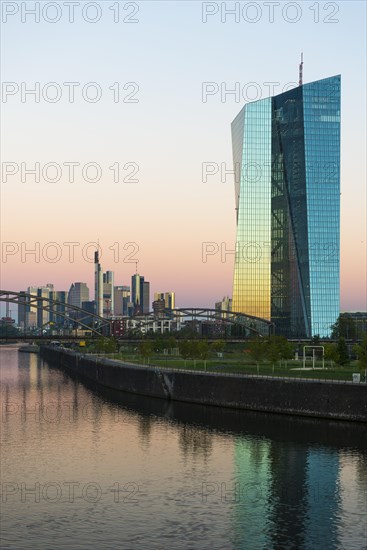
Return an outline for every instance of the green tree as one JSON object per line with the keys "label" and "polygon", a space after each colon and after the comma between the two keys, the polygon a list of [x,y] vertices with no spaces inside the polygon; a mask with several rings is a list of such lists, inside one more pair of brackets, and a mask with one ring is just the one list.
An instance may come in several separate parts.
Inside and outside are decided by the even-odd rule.
{"label": "green tree", "polygon": [[199,344],[201,343],[197,340],[192,340],[191,342],[190,340],[190,345],[189,347],[190,353],[189,357],[194,360],[194,368],[196,368],[196,361],[200,356],[200,349]]}
{"label": "green tree", "polygon": [[175,337],[174,336],[170,336],[168,339],[168,348],[171,349],[176,348],[177,346],[177,342]]}
{"label": "green tree", "polygon": [[188,340],[184,340],[179,342],[179,352],[182,358],[184,359],[185,363],[185,369],[186,367],[187,359],[190,358],[191,354],[191,344]]}
{"label": "green tree", "polygon": [[277,344],[279,348],[280,359],[285,360],[289,360],[293,358],[294,356],[294,347],[285,337],[281,336],[274,336],[276,337],[272,337],[277,339]]}
{"label": "green tree", "polygon": [[363,370],[367,369],[367,334],[365,334],[362,340],[361,344],[358,344],[354,346],[354,350],[356,353],[358,360],[358,365],[361,370]]}
{"label": "green tree", "polygon": [[159,335],[158,335],[155,340],[154,343],[154,347],[156,352],[162,352],[164,348],[164,341],[163,341],[161,336]]}
{"label": "green tree", "polygon": [[204,367],[206,371],[206,362],[209,352],[209,345],[207,341],[206,340],[202,340],[202,341],[197,342],[197,353],[200,358],[204,361]]}
{"label": "green tree", "polygon": [[254,339],[256,340],[251,341],[249,349],[249,353],[252,360],[256,363],[257,367],[258,369],[259,367],[259,363],[263,361],[266,356],[267,352],[267,342],[262,339],[258,338]]}
{"label": "green tree", "polygon": [[164,337],[162,340],[162,349],[171,350],[177,347],[177,342],[175,337],[171,336],[167,337]]}
{"label": "green tree", "polygon": [[337,363],[339,358],[338,354],[337,345],[335,344],[326,344],[324,347],[324,356],[325,360],[328,360],[332,362]]}
{"label": "green tree", "polygon": [[281,360],[288,360],[293,358],[294,352],[293,346],[285,337],[281,336],[273,335],[268,339],[266,352],[267,358],[271,363],[274,369],[274,364]]}
{"label": "green tree", "polygon": [[17,328],[16,328],[12,325],[5,322],[0,322],[0,335],[2,338],[7,337],[14,337],[19,335],[19,332]]}
{"label": "green tree", "polygon": [[356,325],[354,319],[347,313],[343,313],[339,315],[339,316],[336,322],[331,326],[332,332],[331,336],[334,340],[342,337],[348,339],[356,339],[357,335]]}
{"label": "green tree", "polygon": [[275,363],[276,364],[281,358],[281,348],[279,344],[279,341],[275,338],[277,337],[271,337],[269,340],[267,345],[266,356],[269,361],[272,365],[274,370]]}
{"label": "green tree", "polygon": [[117,346],[115,338],[99,337],[95,345],[95,351],[98,353],[114,353],[116,350]]}
{"label": "green tree", "polygon": [[216,352],[223,352],[225,348],[225,344],[226,345],[224,340],[217,340],[211,344],[211,348]]}
{"label": "green tree", "polygon": [[337,359],[337,363],[342,366],[349,364],[350,361],[349,356],[348,348],[344,337],[340,337],[337,344],[337,353],[338,357]]}
{"label": "green tree", "polygon": [[142,342],[139,347],[139,353],[145,360],[145,358],[149,358],[152,354],[153,353],[154,343],[150,341],[144,341],[146,342]]}

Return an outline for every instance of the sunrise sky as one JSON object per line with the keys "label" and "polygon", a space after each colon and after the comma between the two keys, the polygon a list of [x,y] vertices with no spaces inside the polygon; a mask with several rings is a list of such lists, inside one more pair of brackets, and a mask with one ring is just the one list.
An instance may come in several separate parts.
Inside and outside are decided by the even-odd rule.
{"label": "sunrise sky", "polygon": [[[115,271],[115,284],[129,284],[138,259],[138,270],[151,284],[151,292],[175,290],[178,306],[213,306],[215,301],[232,294],[233,254],[235,239],[235,209],[233,176],[222,177],[220,172],[202,179],[203,162],[232,169],[230,124],[246,101],[269,96],[269,82],[274,83],[274,94],[281,93],[285,85],[297,82],[300,53],[304,52],[304,83],[338,74],[342,74],[341,269],[341,310],[366,310],[366,175],[365,171],[366,83],[366,2],[321,2],[275,3],[273,22],[269,22],[269,8],[262,2],[254,2],[253,11],[243,11],[246,3],[240,2],[241,14],[239,23],[229,15],[221,22],[220,3],[163,1],[121,2],[119,15],[115,3],[104,0],[84,11],[88,19],[101,16],[94,24],[83,19],[82,9],[89,2],[78,2],[72,24],[65,4],[58,1],[59,11],[52,7],[40,16],[40,23],[21,11],[21,4],[34,9],[35,2],[2,2],[1,74],[3,82],[1,136],[2,179],[1,190],[1,289],[21,290],[31,285],[54,283],[57,290],[68,289],[73,281],[87,281],[92,295],[93,281],[92,247],[86,244],[100,242],[102,268]],[[40,182],[23,170],[31,167],[40,162]],[[203,262],[202,249],[209,241],[215,253]],[[99,181],[85,181],[95,177],[95,167],[81,171],[88,162],[100,167]],[[25,90],[35,88],[40,87],[39,103]],[[211,83],[212,94],[203,99],[204,82]],[[39,261],[24,250],[40,247]],[[74,182],[69,176],[70,163],[76,162]],[[74,102],[69,101],[70,83],[74,81]],[[241,96],[221,94],[237,87]],[[203,23],[203,10],[216,12]],[[58,176],[55,168],[47,163],[58,163],[63,171]],[[118,162],[121,182],[114,181]],[[99,101],[94,102],[95,93],[102,93]],[[12,4],[20,9],[11,15]],[[236,3],[226,2],[229,10]]]}

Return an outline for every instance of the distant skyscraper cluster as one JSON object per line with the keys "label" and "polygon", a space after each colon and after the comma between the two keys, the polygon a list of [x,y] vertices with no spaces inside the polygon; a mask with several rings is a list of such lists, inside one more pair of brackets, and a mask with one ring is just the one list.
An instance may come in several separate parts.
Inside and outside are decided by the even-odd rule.
{"label": "distant skyscraper cluster", "polygon": [[[75,282],[71,284],[69,291],[55,291],[53,284],[38,287],[32,286],[28,287],[26,291],[22,291],[24,298],[18,307],[18,326],[25,329],[29,328],[46,329],[53,325],[64,327],[68,325],[72,326],[78,321],[91,326],[93,325],[93,314],[105,318],[112,319],[122,317],[131,317],[149,314],[153,307],[150,301],[150,284],[143,275],[134,274],[131,279],[131,287],[126,285],[115,285],[114,271],[108,271],[104,272],[99,260],[99,254],[96,250],[94,258],[94,299],[91,299],[89,288],[85,282]],[[172,310],[175,306],[175,292],[154,293],[162,297],[163,311]],[[66,307],[67,305],[82,309],[83,313]],[[31,304],[27,295],[37,298]]]}

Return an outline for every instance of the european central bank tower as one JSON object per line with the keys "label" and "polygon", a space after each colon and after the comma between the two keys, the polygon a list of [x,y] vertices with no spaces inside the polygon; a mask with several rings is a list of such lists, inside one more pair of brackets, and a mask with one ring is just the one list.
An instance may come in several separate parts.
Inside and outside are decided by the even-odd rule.
{"label": "european central bank tower", "polygon": [[339,314],[340,222],[340,99],[341,77],[338,75],[303,85],[273,97],[263,99],[246,104],[232,123],[232,139],[235,170],[235,192],[237,219],[237,232],[232,310],[273,321],[276,333],[289,337],[328,337]]}

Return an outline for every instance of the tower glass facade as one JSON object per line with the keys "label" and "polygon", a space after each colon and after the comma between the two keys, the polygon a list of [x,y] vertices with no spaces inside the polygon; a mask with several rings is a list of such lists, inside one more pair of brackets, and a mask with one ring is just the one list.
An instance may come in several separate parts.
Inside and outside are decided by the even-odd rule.
{"label": "tower glass facade", "polygon": [[339,312],[340,156],[340,75],[298,87],[275,97],[247,104],[232,123],[233,156],[235,165],[240,167],[238,180],[235,184],[237,219],[237,234],[233,294],[233,310],[274,321],[276,333],[294,337],[328,336]]}
{"label": "tower glass facade", "polygon": [[233,296],[234,300],[232,304],[233,310],[270,320],[270,302],[268,298],[270,291],[270,249],[268,245],[271,219],[270,212],[271,186],[271,98],[248,104],[244,109],[243,113],[237,121],[242,127],[237,134],[237,139],[242,137],[242,143],[236,144],[236,149],[242,158],[235,161],[241,163],[241,185],[239,191],[237,215],[237,248]]}

